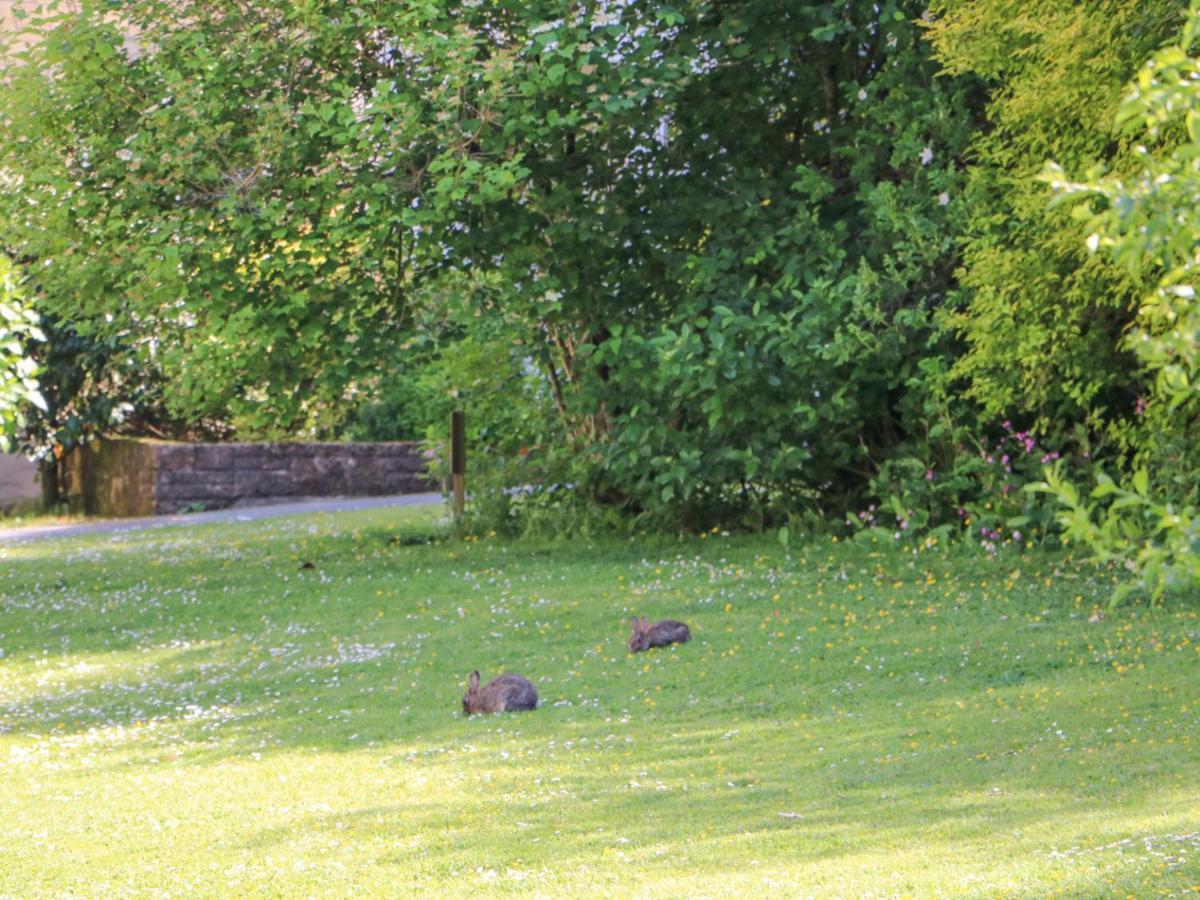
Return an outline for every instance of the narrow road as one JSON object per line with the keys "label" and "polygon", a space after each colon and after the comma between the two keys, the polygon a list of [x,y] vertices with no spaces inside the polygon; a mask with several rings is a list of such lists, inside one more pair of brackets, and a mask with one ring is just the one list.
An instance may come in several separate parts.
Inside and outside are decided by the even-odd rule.
{"label": "narrow road", "polygon": [[205,512],[126,519],[113,519],[75,524],[35,526],[11,529],[0,529],[0,547],[42,539],[104,533],[116,534],[179,525],[191,525],[216,522],[247,522],[266,518],[324,512],[334,512],[384,507],[420,506],[441,504],[445,501],[440,493],[417,494],[364,498],[345,498],[228,509]]}

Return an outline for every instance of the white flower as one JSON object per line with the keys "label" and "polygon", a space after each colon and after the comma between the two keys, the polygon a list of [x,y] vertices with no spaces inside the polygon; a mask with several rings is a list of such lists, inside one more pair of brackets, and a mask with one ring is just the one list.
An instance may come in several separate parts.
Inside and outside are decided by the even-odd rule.
{"label": "white flower", "polygon": [[860,101],[865,101],[868,95],[865,89],[859,89],[857,96]]}
{"label": "white flower", "polygon": [[669,126],[671,119],[670,115],[665,115],[660,118],[655,130],[655,139],[659,144],[664,146],[669,143]]}
{"label": "white flower", "polygon": [[923,166],[928,166],[932,161],[934,157],[934,153],[930,147],[926,146],[920,154],[920,160]]}
{"label": "white flower", "polygon": [[938,202],[940,206],[945,206],[949,204],[950,200],[950,195],[944,191],[938,195]]}

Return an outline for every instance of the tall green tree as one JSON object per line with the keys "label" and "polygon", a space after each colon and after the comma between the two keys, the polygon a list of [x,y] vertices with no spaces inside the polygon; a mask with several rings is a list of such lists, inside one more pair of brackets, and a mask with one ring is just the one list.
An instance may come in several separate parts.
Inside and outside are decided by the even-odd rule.
{"label": "tall green tree", "polygon": [[[930,319],[952,285],[963,178],[960,165],[981,99],[971,79],[939,79],[919,21],[921,3],[697,3],[621,6],[604,30],[566,21],[535,36],[555,53],[541,60],[547,79],[579,73],[521,98],[529,109],[510,118],[551,123],[546,138],[523,145],[522,159],[539,189],[523,197],[515,220],[531,219],[533,264],[513,256],[511,277],[558,345],[562,403],[584,453],[585,476],[602,495],[661,523],[691,527],[722,520],[764,524],[804,510],[839,511],[857,501],[877,463],[920,426],[922,366],[941,357]],[[499,223],[510,211],[491,210]]]}
{"label": "tall green tree", "polygon": [[922,368],[943,352],[931,337],[931,315],[951,287],[962,184],[960,164],[979,101],[969,79],[938,79],[914,2],[654,2],[378,4],[336,0],[226,4],[132,0],[120,14],[140,35],[141,53],[131,53],[110,4],[87,1],[40,24],[41,39],[18,56],[1,109],[0,166],[20,180],[0,201],[5,242],[36,269],[40,303],[87,340],[118,340],[161,377],[170,412],[193,419],[229,413],[245,432],[265,434],[333,427],[348,401],[420,323],[412,313],[444,271],[480,273],[503,287],[474,297],[479,316],[502,316],[522,351],[509,357],[541,370],[546,389],[533,395],[558,411],[556,447],[584,461],[583,479],[608,498],[679,521],[786,515],[790,508],[849,504],[873,468],[913,428]]}
{"label": "tall green tree", "polygon": [[479,200],[493,184],[512,185],[505,158],[469,167],[476,131],[504,64],[476,64],[480,36],[458,29],[454,9],[345,2],[220,4],[134,0],[115,19],[111,4],[92,2],[32,22],[39,39],[13,57],[0,110],[0,166],[15,182],[0,203],[4,243],[35,272],[39,304],[80,337],[103,346],[117,341],[165,380],[168,411],[191,420],[227,415],[247,433],[266,435],[325,429],[338,421],[345,396],[404,332],[414,291],[425,268],[444,265],[441,232],[460,223],[435,218],[431,197],[469,192]]}
{"label": "tall green tree", "polygon": [[1157,598],[1200,587],[1200,393],[1200,301],[1196,300],[1200,266],[1196,252],[1200,228],[1200,76],[1200,2],[1194,2],[1178,43],[1162,49],[1139,71],[1121,106],[1118,122],[1154,146],[1166,132],[1183,128],[1184,136],[1172,150],[1141,153],[1139,169],[1127,178],[1092,169],[1083,181],[1072,181],[1059,165],[1052,166],[1045,179],[1061,198],[1074,201],[1074,210],[1087,226],[1089,249],[1152,286],[1143,298],[1127,344],[1154,376],[1138,411],[1149,421],[1137,454],[1137,468],[1124,485],[1101,472],[1090,499],[1083,499],[1058,470],[1051,471],[1043,488],[1056,494],[1066,507],[1059,517],[1066,532],[1092,548],[1100,562],[1121,562],[1135,577],[1121,585],[1117,597],[1135,589]]}
{"label": "tall green tree", "polygon": [[1089,255],[1067,208],[1051,206],[1049,188],[1037,177],[1048,159],[1056,160],[1073,172],[1102,163],[1117,172],[1132,172],[1139,165],[1137,147],[1141,137],[1127,133],[1115,121],[1124,86],[1149,54],[1176,32],[1184,5],[1183,0],[1126,0],[1110,3],[1077,3],[1072,0],[935,0],[930,6],[929,36],[947,72],[976,75],[988,85],[987,126],[972,136],[965,200],[969,212],[956,300],[945,309],[943,325],[965,341],[965,351],[953,364],[953,373],[988,416],[1012,418],[1058,436],[1081,422],[1093,436],[1123,437],[1148,377],[1122,339],[1143,295],[1139,278]]}

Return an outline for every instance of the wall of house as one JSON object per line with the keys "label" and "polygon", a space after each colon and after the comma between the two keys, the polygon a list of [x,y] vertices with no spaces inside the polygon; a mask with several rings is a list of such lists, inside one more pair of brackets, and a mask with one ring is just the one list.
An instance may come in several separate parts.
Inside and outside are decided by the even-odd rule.
{"label": "wall of house", "polygon": [[[32,18],[42,12],[40,8],[45,6],[45,0],[0,0],[0,33],[8,38],[5,43],[11,43],[11,48],[15,53],[30,46],[32,40],[28,33]],[[120,16],[114,13],[109,13],[104,18],[117,25],[124,33],[124,51],[132,58],[136,58],[142,50],[139,31],[133,24],[122,20]],[[69,11],[70,7],[64,5],[61,11]]]}

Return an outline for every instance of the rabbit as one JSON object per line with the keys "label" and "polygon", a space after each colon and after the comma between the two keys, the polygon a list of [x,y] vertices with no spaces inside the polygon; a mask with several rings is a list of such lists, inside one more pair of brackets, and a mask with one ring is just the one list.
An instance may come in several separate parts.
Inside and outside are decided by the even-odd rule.
{"label": "rabbit", "polygon": [[654,647],[664,646],[673,643],[682,643],[690,640],[690,630],[686,624],[678,621],[670,620],[659,621],[651,625],[645,617],[632,619],[633,629],[629,642],[629,651],[634,653]]}
{"label": "rabbit", "polygon": [[462,699],[462,706],[464,715],[510,711],[532,710],[536,708],[538,701],[537,691],[533,683],[523,676],[507,673],[500,675],[484,686],[480,687],[480,673],[476,671],[469,675],[469,689]]}

